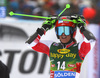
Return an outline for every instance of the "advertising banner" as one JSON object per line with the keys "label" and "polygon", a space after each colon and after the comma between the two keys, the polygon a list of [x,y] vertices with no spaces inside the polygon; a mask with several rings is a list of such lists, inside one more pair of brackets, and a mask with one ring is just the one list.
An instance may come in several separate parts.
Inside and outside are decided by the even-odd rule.
{"label": "advertising banner", "polygon": [[99,55],[100,51],[99,48],[100,48],[99,44],[100,46],[100,26],[97,24],[90,24],[89,26],[88,24],[88,29],[93,33],[96,38],[96,42],[95,46],[90,52],[88,55],[88,78],[100,78],[99,75],[100,74],[99,69],[100,64],[99,66],[100,61],[99,58],[100,53]]}
{"label": "advertising banner", "polygon": [[0,18],[2,18],[6,17],[6,10],[7,10],[5,6],[0,6]]}
{"label": "advertising banner", "polygon": [[7,6],[6,3],[7,5],[7,0],[0,0],[0,18],[5,18],[6,16],[7,10]]}

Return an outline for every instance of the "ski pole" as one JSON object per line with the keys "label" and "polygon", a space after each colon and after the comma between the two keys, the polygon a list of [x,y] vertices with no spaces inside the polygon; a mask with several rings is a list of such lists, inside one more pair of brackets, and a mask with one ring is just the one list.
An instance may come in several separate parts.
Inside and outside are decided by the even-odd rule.
{"label": "ski pole", "polygon": [[57,16],[60,17],[63,12],[68,8],[70,8],[70,6],[71,5],[67,4],[65,9]]}
{"label": "ski pole", "polygon": [[[9,12],[10,17],[11,16],[15,15],[22,16],[32,17],[39,18],[47,19],[51,19],[51,17],[38,16],[34,15],[21,14],[15,13],[11,11],[12,12]],[[67,4],[65,9],[57,16],[60,17],[63,12],[68,8],[70,8],[70,6],[71,5]]]}
{"label": "ski pole", "polygon": [[15,15],[22,16],[32,17],[39,18],[48,19],[52,19],[50,17],[46,17],[33,15],[22,14],[14,13],[12,11],[8,14],[11,16]]}

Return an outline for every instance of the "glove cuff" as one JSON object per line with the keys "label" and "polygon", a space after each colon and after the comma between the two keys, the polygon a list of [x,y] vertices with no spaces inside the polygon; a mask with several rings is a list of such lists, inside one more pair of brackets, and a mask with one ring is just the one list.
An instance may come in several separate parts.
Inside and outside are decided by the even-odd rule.
{"label": "glove cuff", "polygon": [[85,32],[85,28],[83,23],[79,24],[78,25],[79,28],[80,30],[82,34],[84,30]]}
{"label": "glove cuff", "polygon": [[47,32],[42,28],[38,28],[37,31],[37,33],[41,36]]}

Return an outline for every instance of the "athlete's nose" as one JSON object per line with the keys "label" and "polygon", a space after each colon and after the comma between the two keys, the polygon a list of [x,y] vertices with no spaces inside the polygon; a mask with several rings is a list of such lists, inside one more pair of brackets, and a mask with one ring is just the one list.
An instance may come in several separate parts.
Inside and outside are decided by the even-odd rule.
{"label": "athlete's nose", "polygon": [[65,33],[62,33],[62,36],[66,36]]}

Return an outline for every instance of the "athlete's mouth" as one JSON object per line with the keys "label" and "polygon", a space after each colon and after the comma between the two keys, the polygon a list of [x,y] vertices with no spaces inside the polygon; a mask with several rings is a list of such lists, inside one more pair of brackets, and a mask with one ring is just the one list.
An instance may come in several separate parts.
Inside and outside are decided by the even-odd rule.
{"label": "athlete's mouth", "polygon": [[66,39],[68,37],[66,36],[62,36],[62,39]]}

